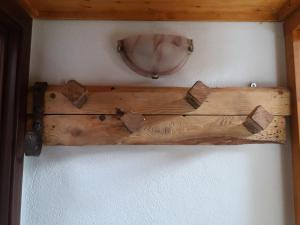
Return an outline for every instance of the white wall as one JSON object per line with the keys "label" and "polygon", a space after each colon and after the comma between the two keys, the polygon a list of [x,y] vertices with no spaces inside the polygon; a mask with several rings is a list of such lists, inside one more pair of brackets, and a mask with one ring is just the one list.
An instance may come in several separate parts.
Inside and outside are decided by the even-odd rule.
{"label": "white wall", "polygon": [[[41,156],[37,158],[29,157],[25,159],[22,211],[22,225],[97,225],[183,225],[290,225],[294,224],[291,188],[290,147],[277,145],[266,144],[260,145],[226,146],[98,146],[81,148],[77,147],[44,147]],[[284,42],[281,24],[271,23],[222,23],[190,22],[121,22],[79,21],[34,21],[31,63],[31,83],[38,80],[53,83],[60,83],[64,80],[75,79],[85,84],[185,86],[190,86],[197,80],[201,80],[210,86],[245,86],[254,81],[260,86],[276,86],[285,84]],[[138,76],[125,65],[116,51],[116,40],[131,34],[155,32],[172,33],[184,35],[194,40],[195,50],[187,64],[177,75],[157,80],[153,80]]]}

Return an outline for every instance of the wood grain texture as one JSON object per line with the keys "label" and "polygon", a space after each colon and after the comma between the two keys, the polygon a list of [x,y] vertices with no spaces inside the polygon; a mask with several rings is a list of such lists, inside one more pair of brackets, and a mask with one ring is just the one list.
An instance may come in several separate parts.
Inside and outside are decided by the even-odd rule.
{"label": "wood grain texture", "polygon": [[278,14],[278,18],[281,22],[282,21],[286,19],[297,10],[300,6],[300,0],[288,0],[279,11]]}
{"label": "wood grain texture", "polygon": [[192,105],[195,109],[199,108],[205,100],[209,94],[209,87],[208,87],[200,81],[197,81],[193,86],[192,88],[188,90],[186,97],[187,102]]}
{"label": "wood grain texture", "polygon": [[270,1],[266,0],[192,0],[149,0],[145,1],[135,0],[120,0],[110,1],[88,0],[20,0],[26,2],[26,6],[30,6],[34,9],[28,11],[35,12],[31,15],[36,18],[57,19],[91,19],[114,20],[207,20],[230,21],[277,21],[278,17],[279,11],[288,0],[274,0]]}
{"label": "wood grain texture", "polygon": [[[285,36],[292,35],[294,31],[295,31],[300,28],[300,22],[299,24],[300,18],[300,10],[298,7],[297,10],[296,10],[291,14],[290,15],[284,22],[284,28]],[[289,63],[289,59],[287,59],[287,63]],[[289,77],[289,74],[288,75]]]}
{"label": "wood grain texture", "polygon": [[[288,90],[283,88],[210,88],[210,93],[199,109],[195,109],[185,100],[186,94],[189,88],[146,87],[87,87],[88,91],[88,100],[84,106],[80,109],[73,106],[66,97],[61,94],[61,86],[49,86],[45,96],[45,114],[116,114],[116,107],[126,112],[145,114],[173,114],[212,115],[242,115],[246,116],[250,114],[256,106],[261,105],[268,111],[274,115],[286,116],[290,115],[290,95]],[[28,113],[31,113],[31,97],[29,94],[28,103]]]}
{"label": "wood grain texture", "polygon": [[145,117],[143,115],[135,113],[129,113],[131,112],[127,113],[126,113],[120,118],[121,120],[130,132],[135,132],[139,130],[144,126],[146,118],[145,120]]}
{"label": "wood grain texture", "polygon": [[258,133],[267,128],[272,121],[274,116],[267,111],[261,106],[257,106],[253,111],[247,118],[245,122],[243,123],[247,130],[254,134],[257,133]]}
{"label": "wood grain texture", "polygon": [[295,224],[300,225],[300,129],[300,65],[300,32],[298,29],[300,26],[300,8],[287,19],[284,25],[285,34],[286,52],[287,68],[287,72],[288,84],[291,91],[292,107],[291,127],[292,145],[293,176],[295,213]]}
{"label": "wood grain texture", "polygon": [[39,14],[37,7],[34,5],[32,5],[32,2],[34,1],[28,0],[21,0],[20,3],[22,7],[23,7],[26,12],[34,18],[37,18]]}
{"label": "wood grain texture", "polygon": [[122,121],[115,116],[105,116],[105,119],[100,119],[98,115],[49,115],[44,118],[45,127],[44,140],[44,144],[49,145],[67,145],[71,146],[94,145],[119,144],[151,144],[155,145],[160,144],[192,145],[199,144],[236,144],[259,143],[285,143],[285,119],[282,117],[275,117],[267,129],[257,134],[251,134],[242,124],[246,117],[232,116],[146,116],[145,124],[142,129],[136,132],[132,133],[125,127]]}
{"label": "wood grain texture", "polygon": [[69,99],[69,100],[75,107],[80,108],[86,103],[87,99],[87,91],[85,87],[76,81],[74,80],[70,80],[64,84],[61,92],[65,97]]}

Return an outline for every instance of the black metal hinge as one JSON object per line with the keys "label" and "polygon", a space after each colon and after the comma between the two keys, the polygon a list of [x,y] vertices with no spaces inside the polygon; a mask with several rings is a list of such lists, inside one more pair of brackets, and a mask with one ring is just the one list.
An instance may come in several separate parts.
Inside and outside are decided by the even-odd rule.
{"label": "black metal hinge", "polygon": [[33,101],[32,102],[32,131],[28,131],[26,134],[25,139],[25,154],[28,156],[39,156],[41,152],[43,141],[43,127],[44,105],[44,100],[45,92],[48,86],[48,82],[36,82],[33,87],[32,94]]}

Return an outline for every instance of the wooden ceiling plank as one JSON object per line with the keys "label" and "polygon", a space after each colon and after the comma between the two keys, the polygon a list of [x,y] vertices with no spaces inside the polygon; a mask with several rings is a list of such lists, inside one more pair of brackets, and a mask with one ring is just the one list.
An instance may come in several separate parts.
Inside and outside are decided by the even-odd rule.
{"label": "wooden ceiling plank", "polygon": [[160,1],[156,0],[147,0],[143,1],[137,0],[117,0],[113,1],[79,0],[20,0],[26,2],[32,2],[32,6],[37,13],[33,13],[33,16],[37,18],[58,19],[90,19],[113,20],[171,20],[192,21],[203,20],[226,21],[276,21],[278,18],[278,11],[287,0],[275,0],[271,1],[261,0],[247,0],[243,1],[237,0],[230,0],[226,1],[220,0],[188,0],[184,1],[178,0],[173,1],[169,0]]}
{"label": "wooden ceiling plank", "polygon": [[[37,19],[70,19],[93,20],[107,20],[140,21],[224,21],[241,22],[245,21],[250,22],[273,22],[277,21],[276,17],[274,14],[266,12],[259,12],[254,18],[253,12],[241,13],[237,13],[231,12],[226,14],[218,12],[193,13],[187,12],[163,12],[156,10],[151,10],[151,9],[146,12],[125,12],[121,14],[117,11],[95,12],[84,12],[80,11],[66,12],[40,11]],[[231,15],[236,14],[233,16]]]}

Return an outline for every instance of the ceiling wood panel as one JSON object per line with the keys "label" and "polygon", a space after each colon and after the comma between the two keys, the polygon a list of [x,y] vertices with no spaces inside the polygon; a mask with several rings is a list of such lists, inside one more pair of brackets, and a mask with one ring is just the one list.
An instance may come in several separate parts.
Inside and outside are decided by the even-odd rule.
{"label": "ceiling wood panel", "polygon": [[23,5],[32,16],[36,18],[55,19],[90,19],[113,20],[184,20],[191,21],[204,20],[227,21],[277,21],[279,18],[279,13],[282,8],[288,4],[290,0],[201,0],[21,0]]}

